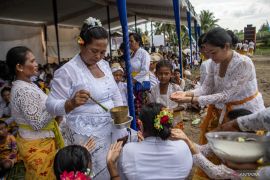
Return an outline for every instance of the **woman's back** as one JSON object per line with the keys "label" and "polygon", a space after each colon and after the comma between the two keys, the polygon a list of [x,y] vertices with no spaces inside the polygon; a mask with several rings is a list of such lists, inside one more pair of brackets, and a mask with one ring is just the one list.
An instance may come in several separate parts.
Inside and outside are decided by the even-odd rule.
{"label": "woman's back", "polygon": [[193,164],[192,157],[191,153],[187,145],[184,141],[177,141],[163,140],[158,137],[147,137],[144,141],[140,142],[130,143],[126,144],[123,149],[120,162],[120,167],[121,175],[125,176],[120,179],[137,180],[160,180],[174,180],[185,179],[189,174]]}

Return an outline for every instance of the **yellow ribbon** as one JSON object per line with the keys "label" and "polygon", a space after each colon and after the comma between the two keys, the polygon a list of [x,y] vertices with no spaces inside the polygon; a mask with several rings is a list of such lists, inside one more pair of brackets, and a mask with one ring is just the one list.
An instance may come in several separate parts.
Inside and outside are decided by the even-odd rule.
{"label": "yellow ribbon", "polygon": [[[54,131],[53,132],[55,136],[55,140],[59,149],[63,148],[65,146],[64,144],[64,140],[58,126],[57,122],[53,119],[53,120],[49,122],[46,126],[41,129],[42,130]],[[30,130],[34,131],[30,125],[24,124],[19,124],[19,128],[26,129],[26,130]]]}

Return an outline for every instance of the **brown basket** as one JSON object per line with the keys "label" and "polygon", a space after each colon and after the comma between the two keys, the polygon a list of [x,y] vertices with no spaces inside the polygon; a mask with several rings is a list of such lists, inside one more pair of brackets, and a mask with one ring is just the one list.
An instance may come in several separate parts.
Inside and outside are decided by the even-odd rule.
{"label": "brown basket", "polygon": [[128,121],[129,120],[128,117],[128,106],[117,106],[119,107],[115,107],[110,110],[110,112],[112,119],[113,119],[115,124],[120,124]]}

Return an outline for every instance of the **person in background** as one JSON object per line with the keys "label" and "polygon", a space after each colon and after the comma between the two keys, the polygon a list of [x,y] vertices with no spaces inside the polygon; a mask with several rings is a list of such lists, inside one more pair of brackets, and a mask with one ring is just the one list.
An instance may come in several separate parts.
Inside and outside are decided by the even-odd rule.
{"label": "person in background", "polygon": [[150,72],[149,67],[150,69],[150,57],[149,53],[142,48],[141,49],[142,44],[142,40],[140,35],[136,33],[130,33],[129,36],[130,49],[133,51],[133,55],[131,57],[130,61],[132,72],[133,82],[134,86],[135,102],[136,110],[136,114],[138,114],[142,105],[146,104],[147,96],[147,91],[149,91],[151,87],[150,82],[149,76]]}
{"label": "person in background", "polygon": [[4,87],[1,91],[2,102],[0,102],[0,118],[7,118],[11,117],[11,111],[10,102],[11,88],[9,87]]}
{"label": "person in background", "polygon": [[174,71],[174,75],[173,82],[178,85],[179,85],[182,90],[186,89],[185,88],[185,80],[180,77],[180,70],[179,69],[175,69]]}
{"label": "person in background", "polygon": [[248,45],[249,55],[252,56],[253,56],[255,47],[255,43],[251,40]]}
{"label": "person in background", "polygon": [[1,120],[0,121],[0,178],[3,178],[6,174],[14,165],[17,161],[17,152],[18,152],[16,140],[14,136],[8,133],[8,127],[7,123]]}
{"label": "person in background", "polygon": [[119,89],[122,97],[123,103],[123,105],[127,106],[128,104],[127,97],[128,99],[127,88],[127,83],[125,82],[123,82],[124,71],[120,64],[118,63],[113,63],[111,67],[112,73]]}
{"label": "person in background", "polygon": [[150,84],[152,89],[157,83],[158,85],[159,81],[157,78],[155,72],[156,74],[156,67],[157,61],[158,63],[161,59],[161,56],[157,53],[153,53],[152,55],[151,53],[150,68]]}

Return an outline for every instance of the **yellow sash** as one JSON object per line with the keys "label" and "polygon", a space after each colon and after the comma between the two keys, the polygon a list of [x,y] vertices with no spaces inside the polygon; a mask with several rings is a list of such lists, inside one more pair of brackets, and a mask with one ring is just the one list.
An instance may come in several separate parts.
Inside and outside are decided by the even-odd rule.
{"label": "yellow sash", "polygon": [[133,78],[139,73],[137,72],[132,72],[131,74]]}
{"label": "yellow sash", "polygon": [[[49,122],[46,126],[41,129],[42,130],[54,131],[53,132],[55,136],[55,139],[59,149],[64,147],[64,141],[61,133],[58,126],[57,122],[53,119],[53,120]],[[30,130],[34,131],[30,125],[23,124],[19,124],[19,128]]]}

